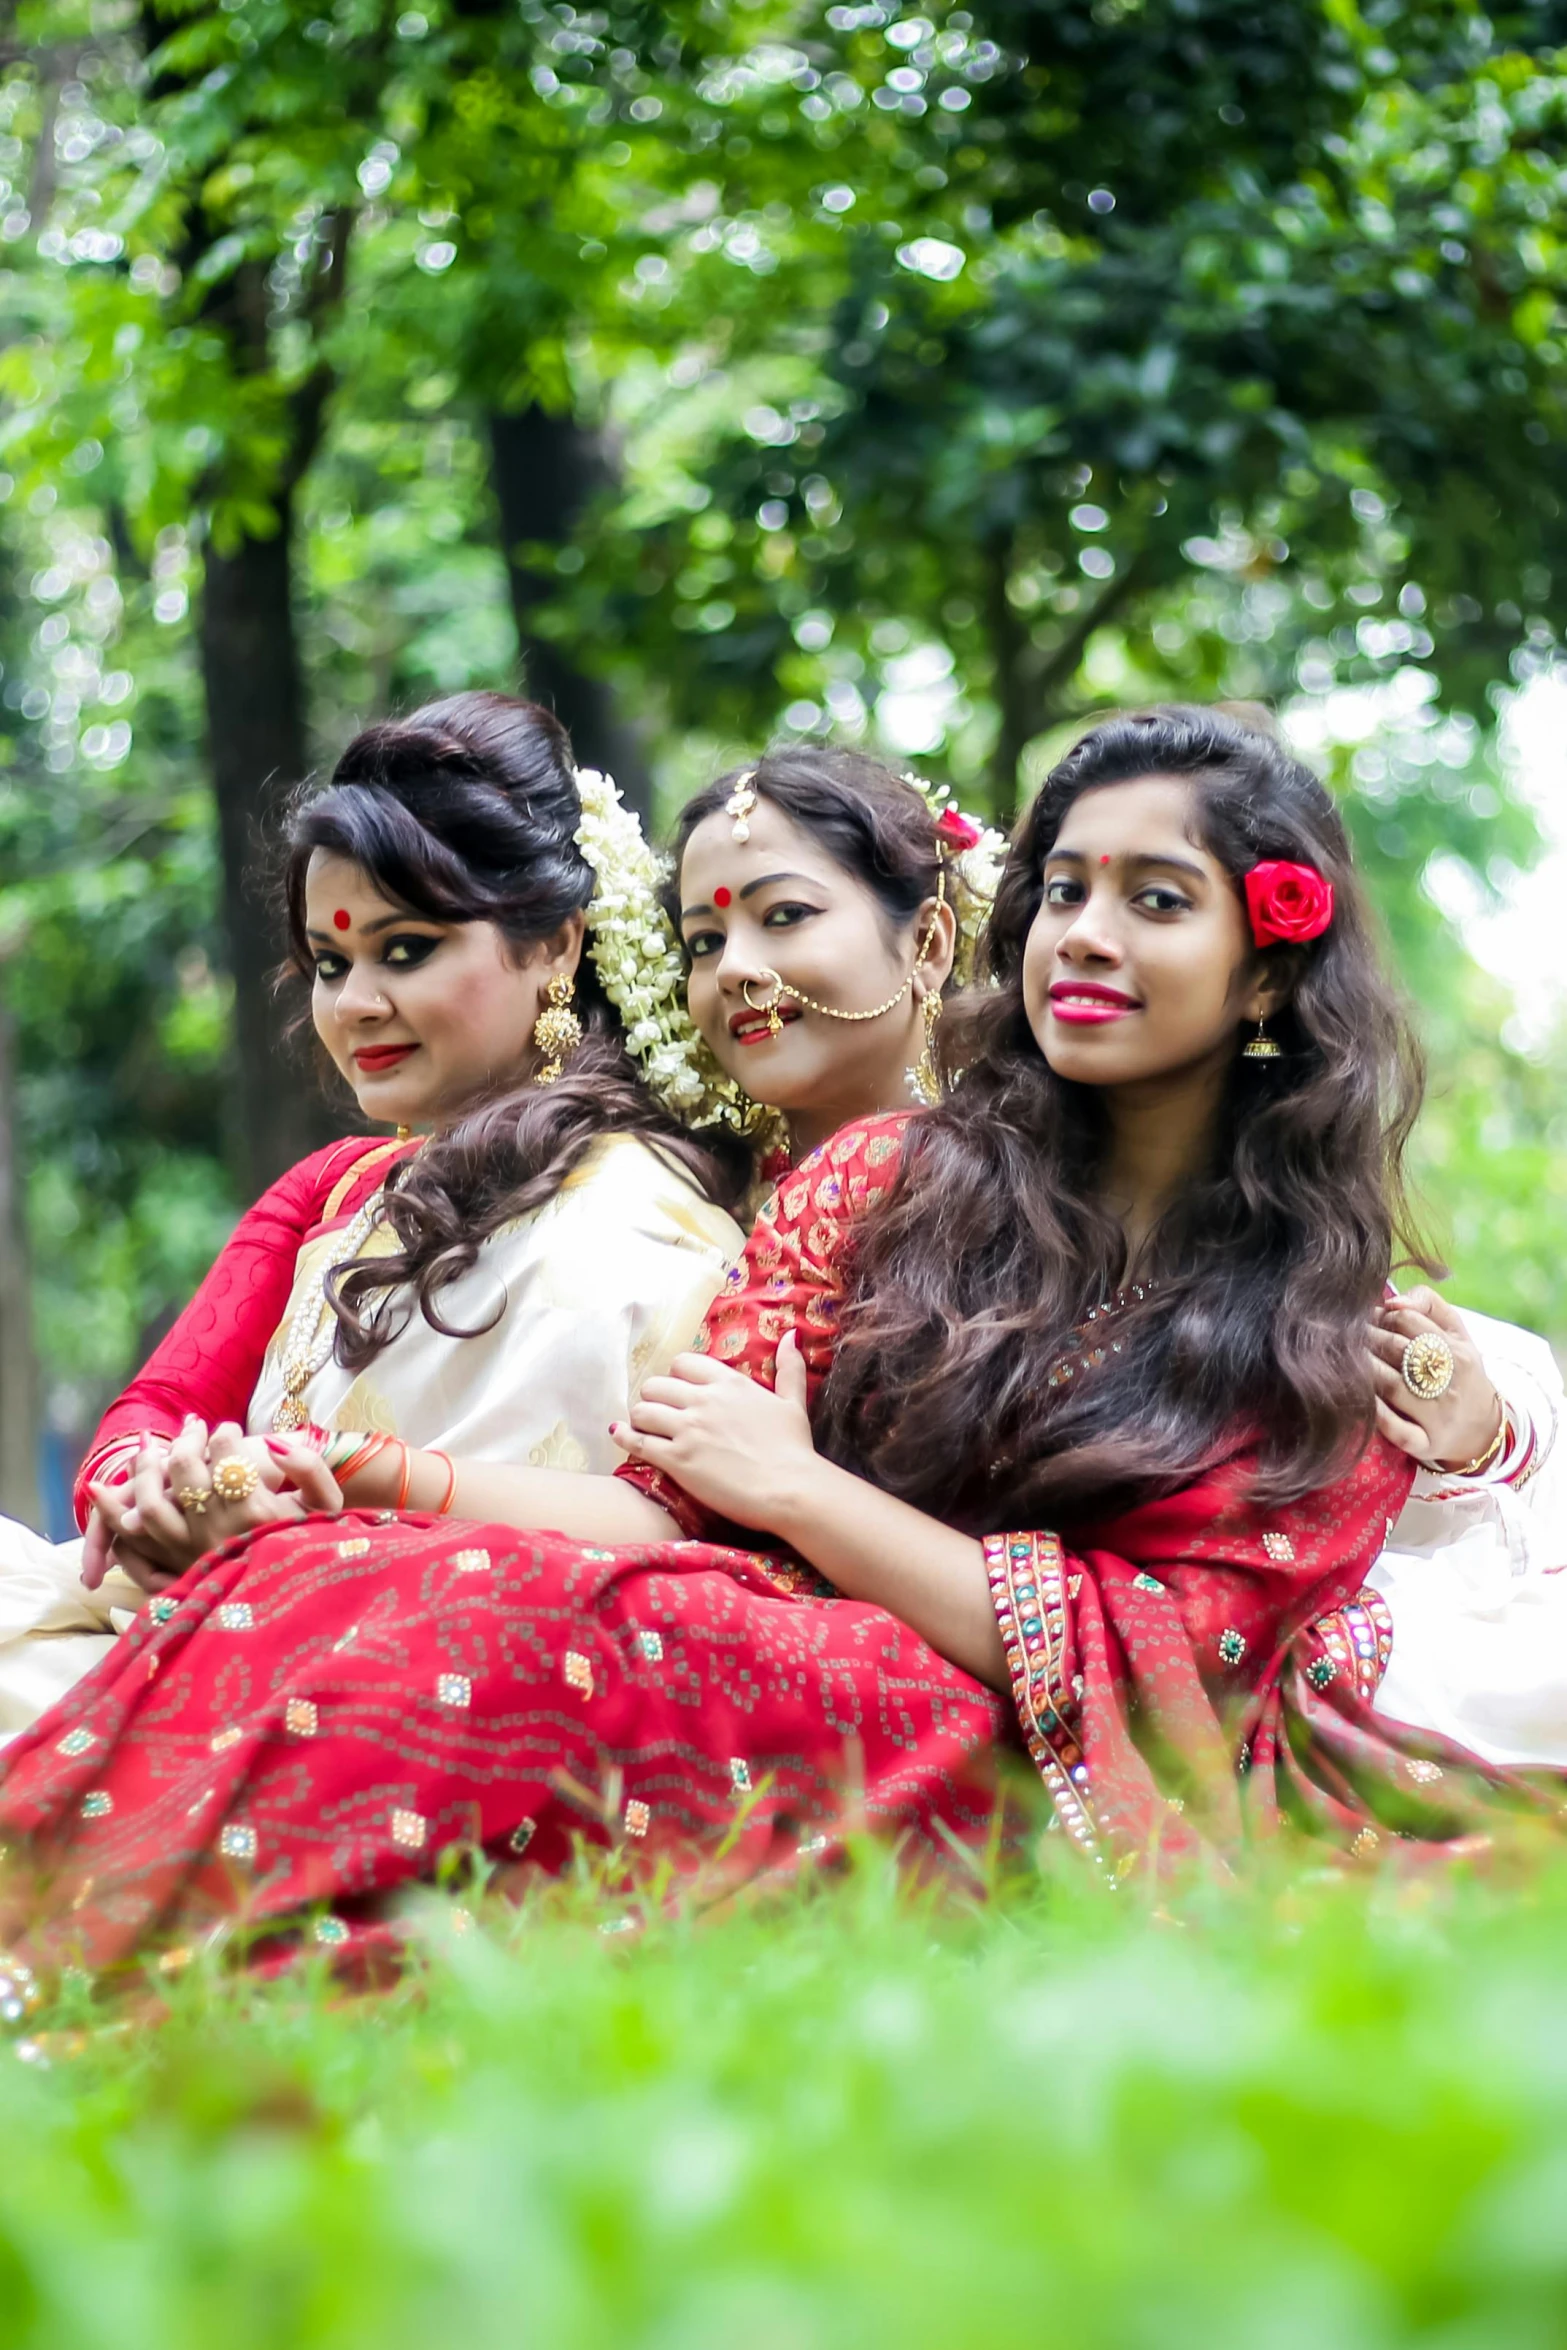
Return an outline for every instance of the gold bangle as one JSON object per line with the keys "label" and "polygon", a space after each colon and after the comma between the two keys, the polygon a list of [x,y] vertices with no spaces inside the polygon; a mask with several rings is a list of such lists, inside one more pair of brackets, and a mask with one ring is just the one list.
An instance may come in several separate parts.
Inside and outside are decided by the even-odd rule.
{"label": "gold bangle", "polygon": [[1509,1424],[1505,1401],[1498,1396],[1500,1415],[1497,1431],[1490,1443],[1475,1459],[1461,1467],[1444,1469],[1442,1473],[1449,1476],[1472,1477],[1480,1474],[1492,1466],[1502,1453],[1507,1439]]}

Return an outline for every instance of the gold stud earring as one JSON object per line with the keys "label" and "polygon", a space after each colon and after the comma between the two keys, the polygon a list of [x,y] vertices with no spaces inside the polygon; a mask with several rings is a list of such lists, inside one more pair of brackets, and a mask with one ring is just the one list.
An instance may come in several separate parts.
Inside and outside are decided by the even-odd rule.
{"label": "gold stud earring", "polygon": [[566,1061],[579,1045],[583,1035],[582,1022],[569,1007],[574,997],[574,979],[568,974],[558,973],[550,979],[546,991],[549,1006],[538,1015],[532,1034],[533,1045],[543,1058],[543,1064],[536,1073],[533,1082],[540,1086],[554,1083],[561,1075]]}
{"label": "gold stud earring", "polygon": [[906,1070],[906,1081],[912,1098],[924,1106],[936,1106],[943,1099],[943,1087],[933,1051],[935,1031],[943,1010],[942,996],[933,987],[924,994],[921,1008],[924,1025],[923,1046],[917,1063]]}
{"label": "gold stud earring", "polygon": [[1282,1057],[1282,1047],[1267,1031],[1265,1018],[1259,1017],[1256,1034],[1243,1046],[1241,1057],[1250,1061],[1264,1061]]}

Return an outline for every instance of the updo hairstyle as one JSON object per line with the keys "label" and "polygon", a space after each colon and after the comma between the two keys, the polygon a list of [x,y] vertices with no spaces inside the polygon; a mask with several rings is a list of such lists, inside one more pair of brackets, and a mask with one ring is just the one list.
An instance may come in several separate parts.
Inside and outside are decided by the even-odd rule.
{"label": "updo hairstyle", "polygon": [[[315,962],[305,931],[305,882],[311,854],[326,851],[356,863],[385,897],[434,922],[490,921],[518,952],[517,959],[590,904],[595,877],[575,838],[582,816],[568,736],[553,714],[530,702],[493,692],[470,691],[363,730],[346,748],[326,789],[301,799],[289,822],[283,880],[292,968],[309,979]],[[715,1202],[733,1208],[743,1193],[749,1161],[719,1136],[700,1142],[652,1098],[627,1051],[620,1023],[585,952],[575,972],[574,1004],[585,1033],[558,1080],[546,1087],[520,1085],[473,1103],[389,1179],[385,1209],[400,1249],[337,1269],[328,1288],[339,1323],[337,1359],[359,1369],[406,1326],[415,1305],[435,1330],[463,1337],[441,1317],[436,1296],[474,1264],[483,1240],[551,1198],[603,1134],[629,1132],[657,1145]]]}

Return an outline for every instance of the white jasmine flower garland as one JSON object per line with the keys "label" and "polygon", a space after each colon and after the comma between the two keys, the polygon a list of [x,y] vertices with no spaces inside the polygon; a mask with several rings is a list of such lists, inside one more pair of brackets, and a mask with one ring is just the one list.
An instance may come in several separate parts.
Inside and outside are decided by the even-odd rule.
{"label": "white jasmine flower garland", "polygon": [[590,955],[606,994],[622,1020],[627,1046],[652,1094],[690,1128],[722,1123],[746,1131],[756,1110],[722,1070],[698,1034],[687,1012],[685,959],[660,895],[667,867],[644,837],[636,816],[624,806],[614,780],[596,770],[578,770],[576,779],[583,812],[575,838],[596,879],[586,917]]}

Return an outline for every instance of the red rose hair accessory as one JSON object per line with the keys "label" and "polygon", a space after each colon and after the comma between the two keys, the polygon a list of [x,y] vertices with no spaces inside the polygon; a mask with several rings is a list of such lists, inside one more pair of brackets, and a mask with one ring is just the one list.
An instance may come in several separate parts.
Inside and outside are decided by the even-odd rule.
{"label": "red rose hair accessory", "polygon": [[977,847],[984,836],[983,826],[950,804],[943,809],[935,825],[936,837],[948,848],[961,852]]}
{"label": "red rose hair accessory", "polygon": [[1260,948],[1276,942],[1306,943],[1319,937],[1330,927],[1334,911],[1334,885],[1310,865],[1270,859],[1260,862],[1245,874],[1243,883],[1254,942]]}

